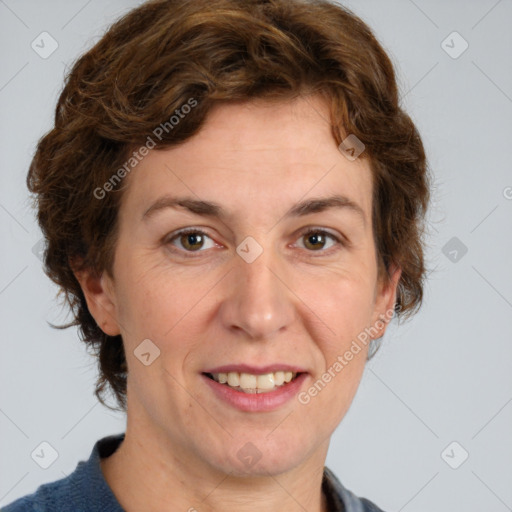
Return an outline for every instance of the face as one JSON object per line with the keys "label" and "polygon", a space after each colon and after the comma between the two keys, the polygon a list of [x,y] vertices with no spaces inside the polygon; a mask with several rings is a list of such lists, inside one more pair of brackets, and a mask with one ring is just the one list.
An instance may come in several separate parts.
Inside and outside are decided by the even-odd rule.
{"label": "face", "polygon": [[[119,234],[112,279],[105,274],[94,286],[82,281],[91,312],[108,335],[122,334],[128,365],[128,422],[161,442],[161,446],[198,466],[232,474],[278,474],[325,454],[331,434],[345,415],[355,395],[365,364],[369,344],[359,341],[365,329],[383,325],[378,316],[386,315],[394,305],[398,270],[387,285],[379,283],[371,220],[372,181],[369,163],[361,157],[351,162],[339,151],[330,130],[328,109],[318,97],[310,97],[277,104],[253,102],[220,106],[213,110],[201,132],[178,147],[151,151],[131,173],[119,213]],[[288,373],[295,379],[276,387]]]}

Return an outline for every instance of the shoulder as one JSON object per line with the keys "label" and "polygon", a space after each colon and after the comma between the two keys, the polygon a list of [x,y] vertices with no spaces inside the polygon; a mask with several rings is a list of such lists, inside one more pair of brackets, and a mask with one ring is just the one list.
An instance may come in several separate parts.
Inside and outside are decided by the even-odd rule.
{"label": "shoulder", "polygon": [[365,498],[360,498],[361,504],[362,502],[364,512],[384,512],[384,511],[372,502]]}
{"label": "shoulder", "polygon": [[36,491],[18,499],[1,509],[0,512],[47,512],[51,510],[63,510],[61,507],[62,503],[69,499],[71,492],[70,476],[69,476],[53,482],[45,484],[39,486]]}
{"label": "shoulder", "polygon": [[324,472],[323,488],[328,500],[329,506],[329,512],[385,512],[368,499],[359,497],[342,485],[342,484],[333,472],[329,468],[325,467]]}
{"label": "shoulder", "polygon": [[1,508],[0,512],[89,512],[93,511],[112,512],[118,512],[122,510],[103,477],[100,466],[100,458],[110,455],[117,448],[124,438],[124,433],[105,437],[96,442],[87,461],[80,461],[73,472],[69,475],[56,481],[40,485],[35,492],[22,497]]}

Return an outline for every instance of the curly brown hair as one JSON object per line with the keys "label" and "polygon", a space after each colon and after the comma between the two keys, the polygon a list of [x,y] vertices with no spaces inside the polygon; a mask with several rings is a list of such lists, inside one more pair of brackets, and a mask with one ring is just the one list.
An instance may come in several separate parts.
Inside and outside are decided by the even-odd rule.
{"label": "curly brown hair", "polygon": [[56,107],[54,127],[39,142],[27,176],[28,189],[33,193],[39,223],[47,243],[44,255],[45,273],[59,286],[75,320],[58,328],[78,326],[80,337],[98,358],[99,374],[94,394],[107,408],[103,396],[110,386],[121,409],[126,410],[127,365],[121,336],[108,336],[100,329],[89,311],[74,271],[87,268],[100,275],[104,271],[111,275],[117,232],[117,215],[125,185],[109,184],[109,193],[97,194],[137,148],[145,145],[157,126],[164,124],[193,97],[198,104],[171,129],[160,130],[157,150],[181,143],[199,131],[214,104],[260,98],[280,101],[311,93],[322,95],[329,105],[333,137],[339,145],[347,134],[353,134],[366,145],[361,158],[369,159],[373,177],[373,223],[376,248],[379,259],[379,275],[389,279],[393,265],[402,269],[397,291],[396,316],[409,316],[421,306],[425,271],[423,251],[424,219],[429,199],[429,176],[423,144],[411,119],[400,107],[393,64],[367,25],[349,10],[326,0],[156,0],[142,4],[114,23],[97,43],[77,60],[68,74]]}

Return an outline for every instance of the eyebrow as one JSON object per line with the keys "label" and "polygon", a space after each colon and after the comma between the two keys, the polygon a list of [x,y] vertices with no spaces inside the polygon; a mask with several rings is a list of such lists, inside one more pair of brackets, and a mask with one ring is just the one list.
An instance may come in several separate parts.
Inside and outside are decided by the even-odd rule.
{"label": "eyebrow", "polygon": [[[217,218],[222,220],[228,217],[227,213],[220,204],[214,202],[199,200],[188,197],[174,197],[166,195],[158,199],[143,213],[142,218],[144,220],[148,219],[156,213],[165,209],[172,208],[176,209],[181,207],[195,214],[208,217]],[[308,199],[300,202],[291,207],[282,218],[300,217],[315,213],[323,212],[329,209],[345,209],[353,212],[359,215],[366,225],[366,217],[364,211],[361,206],[346,196],[340,195],[335,195],[327,197],[321,197]]]}

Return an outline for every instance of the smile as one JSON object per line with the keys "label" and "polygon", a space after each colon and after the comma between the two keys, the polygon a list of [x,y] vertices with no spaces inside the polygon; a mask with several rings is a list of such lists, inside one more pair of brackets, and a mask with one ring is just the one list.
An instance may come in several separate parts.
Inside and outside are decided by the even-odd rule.
{"label": "smile", "polygon": [[295,379],[299,373],[290,371],[278,371],[270,373],[256,375],[256,374],[233,372],[207,373],[205,375],[211,379],[219,383],[238,391],[250,394],[267,393],[285,385]]}
{"label": "smile", "polygon": [[[302,388],[305,381],[310,375],[306,372],[278,371],[270,372],[268,368],[265,373],[253,373],[229,371],[223,372],[214,371],[202,373],[203,381],[220,402],[233,408],[246,412],[268,412],[279,409],[289,403],[293,403],[295,398]],[[221,384],[221,379],[226,381]],[[280,385],[275,384],[282,381]]]}

